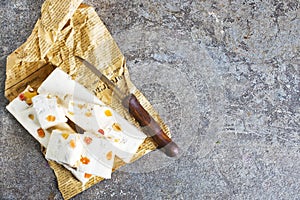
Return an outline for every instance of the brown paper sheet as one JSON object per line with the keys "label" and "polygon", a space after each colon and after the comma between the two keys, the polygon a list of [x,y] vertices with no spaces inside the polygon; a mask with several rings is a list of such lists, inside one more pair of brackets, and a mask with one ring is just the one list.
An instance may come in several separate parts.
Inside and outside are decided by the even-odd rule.
{"label": "brown paper sheet", "polygon": [[[107,29],[93,8],[82,3],[82,0],[61,1],[59,0],[46,0],[43,5],[41,17],[36,23],[32,33],[24,44],[7,57],[7,61],[5,91],[5,95],[10,101],[16,97],[28,84],[36,88],[42,83],[55,67],[59,67],[92,92],[105,103],[115,109],[124,117],[132,123],[138,126],[136,122],[112,96],[112,91],[105,86],[101,81],[77,60],[75,59],[74,55],[82,57],[88,60],[92,63],[109,78],[115,82],[122,90],[134,93],[145,108],[160,124],[166,133],[170,136],[169,130],[147,100],[136,88],[130,80],[128,71],[124,57]],[[67,170],[60,165],[54,162],[48,162],[57,177],[58,185],[64,199],[69,199],[82,191],[103,180],[101,177],[93,177],[87,184],[83,185]],[[133,160],[138,159],[150,150],[154,150],[156,147],[152,140],[148,137],[140,147]],[[114,171],[125,164],[120,159],[115,160]]]}

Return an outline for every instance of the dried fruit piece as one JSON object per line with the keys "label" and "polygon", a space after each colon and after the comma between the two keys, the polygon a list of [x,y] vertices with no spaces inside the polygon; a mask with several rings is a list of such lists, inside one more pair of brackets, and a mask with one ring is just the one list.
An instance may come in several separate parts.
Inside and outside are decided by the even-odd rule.
{"label": "dried fruit piece", "polygon": [[32,103],[32,98],[37,95],[37,91],[36,93],[32,88],[31,90],[29,89],[31,91],[27,92],[29,91],[24,92],[24,95],[23,93],[26,103],[29,105],[33,104]]}
{"label": "dried fruit piece", "polygon": [[50,122],[54,122],[56,119],[56,117],[52,115],[48,115],[46,118],[46,120]]}
{"label": "dried fruit piece", "polygon": [[38,136],[42,138],[46,137],[45,136],[45,133],[43,129],[42,128],[38,128],[40,129],[37,129]]}
{"label": "dried fruit piece", "polygon": [[86,115],[84,116],[91,117],[92,113],[88,111],[84,114]]}
{"label": "dried fruit piece", "polygon": [[84,175],[84,179],[85,178],[89,179],[92,175],[92,174],[85,173]]}
{"label": "dried fruit piece", "polygon": [[92,141],[92,138],[90,137],[84,137],[84,142],[89,145]]}
{"label": "dried fruit piece", "polygon": [[114,139],[114,143],[115,141],[116,143],[120,141],[120,139]]}
{"label": "dried fruit piece", "polygon": [[104,112],[107,117],[108,115],[108,117],[112,116],[112,112],[109,110],[105,110],[105,112]]}
{"label": "dried fruit piece", "polygon": [[106,159],[109,160],[113,159],[112,158],[112,151],[109,151],[106,155]]}
{"label": "dried fruit piece", "polygon": [[74,148],[72,149],[76,148],[76,141],[72,139],[73,140],[70,140],[69,144],[71,148]]}
{"label": "dried fruit piece", "polygon": [[113,130],[117,131],[121,131],[122,130],[120,125],[118,123],[114,123],[112,126]]}
{"label": "dried fruit piece", "polygon": [[28,117],[32,120],[34,120],[34,115],[33,114],[29,114]]}
{"label": "dried fruit piece", "polygon": [[98,132],[103,135],[104,135],[104,130],[103,129],[99,129]]}
{"label": "dried fruit piece", "polygon": [[19,93],[19,98],[22,102],[23,101],[26,99],[23,93],[22,93],[20,95]]}
{"label": "dried fruit piece", "polygon": [[67,139],[69,137],[69,133],[63,133],[61,134],[64,139]]}
{"label": "dried fruit piece", "polygon": [[85,106],[82,104],[78,104],[78,108],[81,109]]}
{"label": "dried fruit piece", "polygon": [[90,159],[86,157],[81,157],[81,159],[80,160],[82,164],[88,164],[90,161]]}

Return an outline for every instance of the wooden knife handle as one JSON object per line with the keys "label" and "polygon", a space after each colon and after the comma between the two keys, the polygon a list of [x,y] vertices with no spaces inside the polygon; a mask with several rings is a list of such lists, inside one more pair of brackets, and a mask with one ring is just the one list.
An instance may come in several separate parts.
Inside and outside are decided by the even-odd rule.
{"label": "wooden knife handle", "polygon": [[167,156],[173,157],[177,155],[179,152],[179,148],[176,143],[175,143],[164,132],[159,125],[143,107],[137,99],[134,94],[129,94],[128,96],[123,99],[122,103],[124,107],[129,109],[129,113],[135,118],[143,129],[143,131],[157,143],[159,149],[164,152]]}

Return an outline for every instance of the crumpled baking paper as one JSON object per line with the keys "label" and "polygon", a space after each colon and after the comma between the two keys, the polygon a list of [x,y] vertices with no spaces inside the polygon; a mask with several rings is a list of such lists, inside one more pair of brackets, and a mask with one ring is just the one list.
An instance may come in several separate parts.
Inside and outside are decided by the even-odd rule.
{"label": "crumpled baking paper", "polygon": [[[113,101],[111,90],[75,58],[74,54],[86,59],[93,64],[119,87],[124,91],[133,93],[145,108],[161,126],[166,133],[170,136],[169,130],[147,100],[136,88],[131,82],[126,64],[125,59],[109,32],[93,8],[85,4],[82,4],[82,0],[72,0],[68,1],[54,0],[45,0],[42,7],[41,16],[36,23],[31,34],[25,43],[8,56],[7,61],[5,89],[5,96],[11,101],[29,85],[36,89],[57,66],[67,73],[75,80],[86,87],[89,91],[93,93],[102,101],[116,110],[121,115],[129,121],[137,126],[136,122],[121,105]],[[53,162],[49,162],[57,177],[58,182],[58,186],[64,198],[68,199],[97,183],[104,179],[95,176],[88,182],[84,185],[79,181],[67,170],[63,166]],[[135,156],[135,160],[139,158],[147,152],[156,148],[152,140],[148,137],[138,150]],[[120,160],[115,160],[113,171],[126,164]]]}

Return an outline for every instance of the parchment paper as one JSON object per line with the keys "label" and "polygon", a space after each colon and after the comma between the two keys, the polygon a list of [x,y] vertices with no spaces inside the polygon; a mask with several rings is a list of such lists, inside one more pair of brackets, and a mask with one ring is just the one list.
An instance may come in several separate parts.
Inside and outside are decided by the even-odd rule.
{"label": "parchment paper", "polygon": [[[160,124],[165,132],[170,136],[169,130],[147,100],[136,88],[129,79],[129,75],[124,56],[123,55],[107,29],[93,8],[85,4],[81,4],[83,0],[60,1],[62,0],[46,0],[42,7],[41,18],[37,21],[31,34],[25,43],[8,56],[7,61],[5,91],[5,95],[10,101],[16,97],[29,84],[36,89],[55,68],[59,67],[92,92],[105,103],[115,109],[124,117],[132,123],[138,126],[134,119],[130,117],[127,111],[113,98],[112,91],[74,57],[76,55],[86,59],[93,64],[124,91],[130,92],[134,93],[144,107]],[[67,170],[62,166],[54,162],[48,162],[57,177],[59,189],[65,199],[69,199],[82,191],[103,180],[101,177],[94,177],[87,183],[83,185]],[[152,140],[148,138],[140,147],[134,159],[138,159],[147,152],[156,148]],[[120,159],[116,159],[114,165],[114,171],[125,164]]]}

